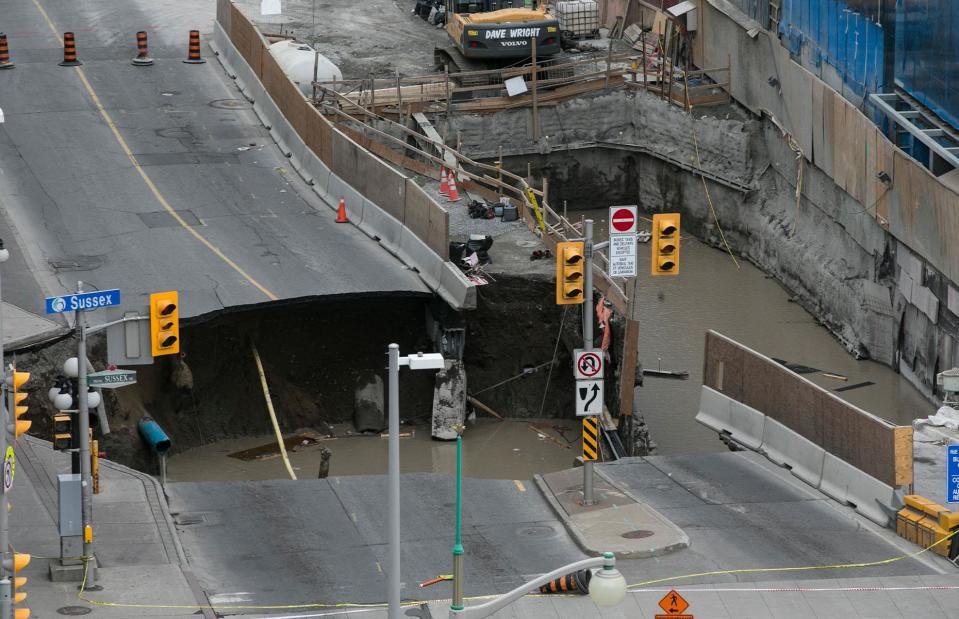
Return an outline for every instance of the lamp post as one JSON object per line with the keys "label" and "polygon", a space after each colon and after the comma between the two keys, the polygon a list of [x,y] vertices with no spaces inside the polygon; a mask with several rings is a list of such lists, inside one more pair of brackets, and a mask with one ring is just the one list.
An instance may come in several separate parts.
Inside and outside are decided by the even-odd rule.
{"label": "lamp post", "polygon": [[[5,491],[0,496],[0,538],[0,562],[6,562],[9,554],[8,549],[9,544],[8,527],[7,497]],[[3,619],[10,618],[12,609],[12,583],[5,568],[0,575],[0,613]],[[3,407],[3,403],[7,400],[0,395],[0,453],[6,454],[7,442],[7,414]],[[2,301],[0,301],[0,383],[5,384],[4,378],[5,372],[3,361],[2,314]],[[0,263],[6,262],[9,258],[9,252],[0,239]],[[4,122],[2,110],[0,110],[0,123]],[[0,387],[0,394],[5,393],[5,387]]]}
{"label": "lamp post", "polygon": [[548,583],[558,577],[583,569],[601,568],[594,572],[589,582],[589,596],[599,608],[609,608],[617,605],[624,599],[627,588],[625,579],[615,566],[615,557],[613,553],[607,552],[601,557],[590,558],[561,567],[494,599],[482,604],[462,609],[451,608],[449,615],[450,619],[481,619],[492,615],[517,600],[527,595],[530,591]]}
{"label": "lamp post", "polygon": [[463,561],[464,550],[461,540],[461,521],[462,503],[461,499],[462,481],[462,425],[457,429],[456,448],[456,471],[455,486],[456,490],[455,507],[455,539],[452,551],[453,557],[453,596],[450,610],[460,610],[464,609],[463,600],[463,584],[464,576]]}
{"label": "lamp post", "polygon": [[440,353],[421,353],[401,358],[398,344],[393,343],[388,346],[389,365],[388,388],[388,431],[389,435],[388,456],[389,463],[388,472],[389,534],[390,570],[388,587],[389,619],[402,619],[400,563],[400,484],[399,425],[399,367],[405,366],[412,370],[443,369],[446,363]]}

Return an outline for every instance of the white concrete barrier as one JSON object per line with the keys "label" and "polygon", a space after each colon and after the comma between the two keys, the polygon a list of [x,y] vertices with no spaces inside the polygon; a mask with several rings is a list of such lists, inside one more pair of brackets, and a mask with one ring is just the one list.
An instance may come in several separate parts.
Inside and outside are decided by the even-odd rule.
{"label": "white concrete barrier", "polygon": [[881,526],[888,526],[890,519],[886,511],[880,507],[880,503],[892,509],[896,504],[894,489],[833,455],[825,452],[822,478],[819,488],[823,493],[840,502],[852,505],[857,512]]}
{"label": "white concrete barrier", "polygon": [[819,487],[823,474],[823,468],[825,453],[824,449],[773,419],[767,417],[764,424],[762,444],[760,450],[767,458],[778,465],[790,468],[791,473],[803,481],[814,487]]}
{"label": "white concrete barrier", "polygon": [[697,421],[719,432],[727,432],[733,440],[751,450],[759,450],[763,439],[763,428],[767,417],[760,412],[737,401],[707,386],[702,386],[701,391],[701,399],[699,411],[696,417]]}
{"label": "white concrete barrier", "polygon": [[227,73],[234,79],[244,96],[253,101],[253,110],[269,131],[282,152],[291,159],[291,166],[308,182],[312,181],[313,190],[326,202],[336,208],[339,196],[343,195],[347,202],[347,212],[351,222],[370,237],[378,238],[383,246],[400,260],[420,273],[425,284],[456,309],[472,309],[476,307],[476,287],[459,272],[457,268],[423,243],[415,244],[403,238],[405,234],[413,234],[402,223],[368,200],[336,176],[303,141],[280,111],[244,58],[239,53],[219,22],[214,22],[214,35],[210,44]]}

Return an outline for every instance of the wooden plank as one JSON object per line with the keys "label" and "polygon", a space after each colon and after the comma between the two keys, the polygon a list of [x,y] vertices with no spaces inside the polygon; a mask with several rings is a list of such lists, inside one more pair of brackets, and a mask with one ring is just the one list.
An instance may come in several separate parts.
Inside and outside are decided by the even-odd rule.
{"label": "wooden plank", "polygon": [[430,121],[421,113],[414,113],[413,118],[418,124],[425,134],[432,142],[439,152],[440,151],[448,169],[457,169],[457,161],[454,155],[447,149],[440,146],[445,143],[443,139]]}
{"label": "wooden plank", "polygon": [[[846,190],[849,195],[859,202],[863,204],[865,192],[865,152],[863,138],[865,132],[867,120],[858,109],[847,103],[845,107],[845,130],[846,140],[843,148],[847,152],[846,183]],[[868,126],[873,126],[870,121]]]}
{"label": "wooden plank", "polygon": [[870,209],[866,212],[872,216],[879,196],[884,187],[877,177],[877,165],[878,161],[877,144],[877,129],[872,123],[867,121],[864,125],[864,167],[863,171],[865,184],[863,193],[864,197],[864,208]]}
{"label": "wooden plank", "polygon": [[[847,167],[845,124],[845,102],[839,94],[831,90],[824,90],[824,105],[830,105],[832,109],[832,125],[828,138],[831,142],[831,147],[833,158],[834,181],[841,189],[846,190],[846,171]],[[829,104],[825,102],[827,98],[831,99]]]}
{"label": "wooden plank", "polygon": [[619,416],[629,416],[632,412],[635,383],[635,377],[638,359],[639,321],[627,317],[624,333],[622,369],[620,375]]}
{"label": "wooden plank", "polygon": [[894,428],[894,476],[895,486],[902,486],[911,485],[914,480],[914,472],[913,465],[914,461],[913,440],[913,428],[908,426],[903,426]]}

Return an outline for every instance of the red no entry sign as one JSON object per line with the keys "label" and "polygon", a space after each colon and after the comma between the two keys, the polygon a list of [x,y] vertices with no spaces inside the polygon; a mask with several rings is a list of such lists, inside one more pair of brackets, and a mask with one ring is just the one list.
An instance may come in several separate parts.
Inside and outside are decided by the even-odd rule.
{"label": "red no entry sign", "polygon": [[610,225],[610,232],[617,234],[628,234],[636,232],[637,216],[637,206],[616,206],[610,208],[610,215],[609,219]]}

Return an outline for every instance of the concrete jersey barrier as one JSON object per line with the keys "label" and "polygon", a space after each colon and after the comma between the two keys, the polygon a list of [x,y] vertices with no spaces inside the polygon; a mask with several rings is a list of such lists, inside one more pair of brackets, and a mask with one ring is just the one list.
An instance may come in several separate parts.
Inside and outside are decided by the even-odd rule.
{"label": "concrete jersey barrier", "polygon": [[[403,177],[330,125],[302,96],[291,81],[279,71],[265,41],[253,25],[227,0],[219,0],[212,47],[222,65],[246,97],[252,102],[254,111],[268,129],[271,136],[293,167],[329,205],[336,205],[340,196],[344,197],[351,222],[405,264],[415,270],[427,286],[457,310],[476,308],[476,288],[453,263],[446,260],[448,249],[448,213],[409,179]],[[395,192],[377,192],[380,203],[374,202],[336,174],[322,159],[322,155],[335,162],[334,144],[341,155],[338,167],[353,175],[358,171],[382,166],[397,182]],[[270,85],[296,113],[291,119],[285,115],[270,91]],[[312,130],[311,141],[320,136],[327,139],[317,149],[309,147],[301,133]],[[259,58],[258,66],[252,66],[247,58]],[[236,42],[231,37],[231,32],[243,34]],[[303,114],[298,112],[302,102]]]}

